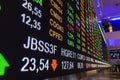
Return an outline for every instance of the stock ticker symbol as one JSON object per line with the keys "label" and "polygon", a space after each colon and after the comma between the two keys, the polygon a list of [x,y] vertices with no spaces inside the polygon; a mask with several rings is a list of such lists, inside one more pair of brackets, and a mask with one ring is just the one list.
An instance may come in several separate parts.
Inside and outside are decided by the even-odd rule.
{"label": "stock ticker symbol", "polygon": [[5,71],[6,67],[9,67],[10,66],[8,62],[6,60],[2,54],[1,52],[0,55],[0,76],[4,76],[5,74],[6,69]]}
{"label": "stock ticker symbol", "polygon": [[57,65],[58,67],[57,60],[56,59],[52,59],[51,68],[52,66],[53,71],[56,71]]}

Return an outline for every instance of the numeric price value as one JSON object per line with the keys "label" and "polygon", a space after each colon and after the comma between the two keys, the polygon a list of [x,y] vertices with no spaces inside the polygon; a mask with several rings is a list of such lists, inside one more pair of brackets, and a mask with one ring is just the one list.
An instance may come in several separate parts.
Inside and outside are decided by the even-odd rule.
{"label": "numeric price value", "polygon": [[68,61],[63,61],[61,62],[62,66],[62,70],[69,70],[74,69],[74,62]]}
{"label": "numeric price value", "polygon": [[24,64],[21,68],[20,71],[22,72],[26,72],[31,71],[31,72],[35,71],[37,74],[39,71],[48,70],[49,70],[49,60],[47,59],[42,59],[44,58],[39,59],[39,65],[37,67],[37,63],[36,58],[32,58],[24,57],[22,58],[22,62],[24,62]]}
{"label": "numeric price value", "polygon": [[32,3],[27,0],[23,0],[22,7],[26,9],[31,12],[33,12],[31,13],[39,17],[40,19],[42,16],[42,11],[38,8],[37,7],[32,5]]}
{"label": "numeric price value", "polygon": [[33,29],[41,30],[41,23],[38,21],[34,19],[33,21],[30,16],[29,16],[24,13],[22,14],[21,15],[22,19],[22,23],[24,23],[29,26],[31,27],[29,28],[35,28]]}

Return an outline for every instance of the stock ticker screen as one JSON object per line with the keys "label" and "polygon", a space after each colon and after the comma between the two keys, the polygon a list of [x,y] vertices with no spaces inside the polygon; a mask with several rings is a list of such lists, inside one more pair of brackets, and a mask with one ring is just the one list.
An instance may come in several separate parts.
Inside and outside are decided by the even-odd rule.
{"label": "stock ticker screen", "polygon": [[90,24],[89,19],[93,17],[94,16],[93,14],[92,5],[90,0],[0,0],[0,80],[40,80],[52,77],[55,77],[70,74],[84,71],[100,67],[101,61],[102,61],[101,38],[100,32],[98,28],[97,28],[95,24]]}

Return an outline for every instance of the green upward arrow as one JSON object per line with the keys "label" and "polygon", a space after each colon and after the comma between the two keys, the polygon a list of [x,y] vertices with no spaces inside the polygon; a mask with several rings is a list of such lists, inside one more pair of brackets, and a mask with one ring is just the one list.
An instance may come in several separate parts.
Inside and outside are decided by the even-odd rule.
{"label": "green upward arrow", "polygon": [[1,52],[0,54],[0,76],[4,76],[5,72],[5,68],[11,66],[9,64],[6,60],[2,54]]}

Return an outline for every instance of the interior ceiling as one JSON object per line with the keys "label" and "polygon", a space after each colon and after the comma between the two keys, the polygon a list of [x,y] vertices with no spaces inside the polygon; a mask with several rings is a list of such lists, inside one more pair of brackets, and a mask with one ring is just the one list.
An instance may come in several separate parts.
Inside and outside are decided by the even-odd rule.
{"label": "interior ceiling", "polygon": [[[95,9],[96,15],[98,19],[98,21],[108,21],[112,18],[116,17],[120,17],[120,0],[94,0],[97,1],[93,3]],[[112,32],[105,32],[104,34],[106,38],[106,40],[109,50],[116,49],[120,49],[120,23],[119,25],[120,21],[116,22],[117,21],[111,23],[114,30],[115,28],[116,30]],[[104,25],[103,27],[105,27]],[[95,4],[97,5],[94,5]]]}
{"label": "interior ceiling", "polygon": [[100,2],[101,9],[103,17],[103,18],[107,18],[120,16],[120,0],[99,0]]}
{"label": "interior ceiling", "polygon": [[120,0],[99,0],[102,14],[102,21],[106,21],[106,20],[111,22],[112,27],[113,31],[120,31],[120,20],[116,21],[110,21],[110,19],[120,17]]}

